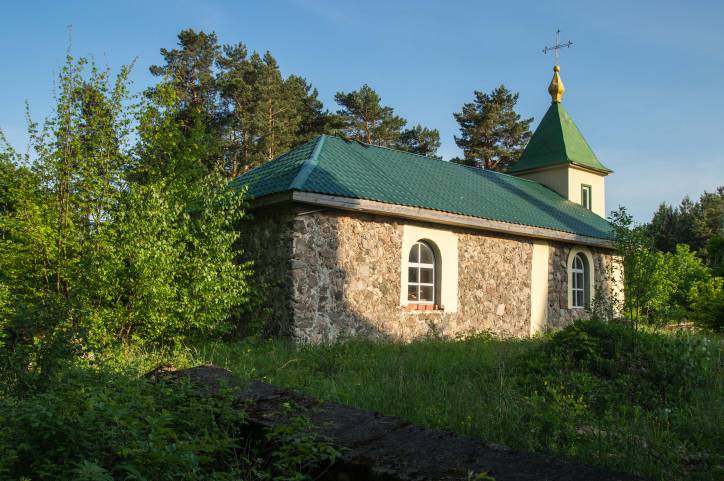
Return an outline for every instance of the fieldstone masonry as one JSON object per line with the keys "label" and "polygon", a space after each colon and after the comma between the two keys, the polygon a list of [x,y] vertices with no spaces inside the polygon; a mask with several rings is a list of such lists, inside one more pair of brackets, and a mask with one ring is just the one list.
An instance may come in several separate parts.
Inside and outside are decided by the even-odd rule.
{"label": "fieldstone masonry", "polygon": [[253,323],[263,323],[266,334],[279,335],[288,337],[293,334],[291,330],[293,323],[292,297],[290,277],[293,267],[290,254],[292,244],[293,222],[296,214],[293,208],[287,207],[270,210],[256,210],[251,216],[251,221],[245,221],[240,228],[241,234],[239,244],[243,257],[253,262],[254,282],[264,297],[261,303],[250,316]]}
{"label": "fieldstone masonry", "polygon": [[[255,263],[257,273],[271,289],[266,313],[273,313],[269,321],[275,325],[274,331],[292,336],[303,342],[326,342],[352,336],[408,340],[427,335],[457,336],[486,331],[502,336],[521,337],[530,335],[532,239],[439,225],[416,223],[404,219],[326,209],[318,210],[297,206],[256,211],[254,222],[245,226],[241,247]],[[434,311],[409,311],[400,306],[401,261],[402,235],[405,224],[452,231],[458,238],[458,312]],[[549,254],[547,328],[558,328],[586,315],[586,311],[567,309],[567,257],[572,245],[550,242]],[[603,273],[609,255],[602,250],[590,249],[594,258],[595,283],[602,286],[605,281]]]}
{"label": "fieldstone masonry", "polygon": [[[568,287],[567,264],[572,245],[551,242],[549,251],[547,328],[552,329],[564,327],[575,320],[589,316],[588,311],[581,309],[568,309]],[[602,292],[609,292],[608,280],[606,274],[612,256],[605,251],[591,248],[594,270],[594,290]]]}

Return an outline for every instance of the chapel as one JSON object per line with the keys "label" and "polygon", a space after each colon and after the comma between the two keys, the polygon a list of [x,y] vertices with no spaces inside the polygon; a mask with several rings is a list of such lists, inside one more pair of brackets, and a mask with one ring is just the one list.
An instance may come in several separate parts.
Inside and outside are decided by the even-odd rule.
{"label": "chapel", "polygon": [[326,342],[353,336],[406,340],[432,334],[452,337],[480,332],[517,337],[534,335],[589,316],[593,300],[618,288],[620,280],[615,271],[611,225],[605,219],[605,177],[612,172],[600,162],[562,104],[564,89],[557,64],[549,88],[552,101],[519,160],[504,174],[327,135],[320,136],[235,179],[234,185],[248,194],[252,219],[243,226],[241,245],[245,258],[253,261],[255,273],[268,299],[252,316],[266,323],[267,331],[303,342]]}

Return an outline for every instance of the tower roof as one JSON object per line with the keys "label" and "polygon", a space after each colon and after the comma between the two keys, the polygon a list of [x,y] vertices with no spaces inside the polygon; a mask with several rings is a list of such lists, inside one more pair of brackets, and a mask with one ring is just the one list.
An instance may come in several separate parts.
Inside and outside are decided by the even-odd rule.
{"label": "tower roof", "polygon": [[549,87],[549,92],[553,101],[551,105],[539,124],[519,160],[510,167],[509,172],[515,173],[559,165],[571,164],[599,172],[605,175],[612,172],[600,162],[560,101],[564,91],[563,85],[559,75],[559,68],[556,64],[554,68],[554,76]]}

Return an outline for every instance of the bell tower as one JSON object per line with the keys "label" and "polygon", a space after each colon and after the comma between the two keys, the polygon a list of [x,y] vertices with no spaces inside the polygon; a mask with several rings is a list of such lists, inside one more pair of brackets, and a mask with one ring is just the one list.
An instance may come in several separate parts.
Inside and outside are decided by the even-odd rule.
{"label": "bell tower", "polygon": [[[552,102],[518,161],[511,166],[508,172],[513,175],[532,180],[547,186],[572,202],[580,204],[600,216],[606,218],[605,195],[605,177],[613,172],[600,162],[562,104],[562,99],[565,89],[560,76],[560,67],[556,64],[553,68],[554,73],[548,89]],[[558,44],[553,49],[562,45]]]}

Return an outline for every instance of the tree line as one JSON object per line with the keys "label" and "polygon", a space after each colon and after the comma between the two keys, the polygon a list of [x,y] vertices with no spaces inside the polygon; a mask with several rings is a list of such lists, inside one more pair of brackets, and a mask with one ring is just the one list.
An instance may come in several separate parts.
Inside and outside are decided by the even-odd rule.
{"label": "tree line", "polygon": [[[206,126],[205,139],[212,144],[214,154],[208,161],[219,165],[230,179],[273,158],[322,133],[332,134],[367,143],[435,157],[440,146],[439,130],[418,124],[408,127],[408,121],[395,113],[393,108],[384,104],[378,93],[366,83],[352,92],[337,91],[334,98],[339,108],[335,111],[325,109],[314,86],[305,79],[293,74],[285,77],[271,53],[250,52],[243,43],[220,45],[215,34],[185,30],[178,34],[178,46],[173,49],[160,49],[165,64],[151,66],[151,73],[163,80],[163,85],[172,89],[179,101],[182,116],[188,125],[200,124]],[[514,110],[518,97],[501,85],[490,94],[476,91],[473,102],[467,103],[454,116],[460,126],[460,136],[454,139],[464,153],[463,157],[452,161],[502,171],[518,158],[529,138],[532,119],[522,119]]]}
{"label": "tree line", "polygon": [[[702,328],[724,332],[724,187],[719,187],[713,193],[705,192],[695,203],[686,196],[677,208],[662,202],[649,223],[635,225],[631,216],[622,207],[611,213],[610,217],[615,233],[615,241],[621,267],[624,273],[624,293],[612,292],[598,297],[613,299],[634,326],[641,322],[659,326],[675,321],[693,321]],[[611,312],[600,317],[612,317]]]}
{"label": "tree line", "polygon": [[[658,250],[665,252],[673,252],[678,244],[685,244],[713,267],[717,268],[721,267],[723,249],[720,240],[724,234],[724,186],[720,186],[713,192],[704,192],[697,201],[693,201],[686,195],[679,205],[675,206],[665,203],[661,203],[655,212],[650,222],[645,225],[646,233],[653,239],[654,245]],[[723,276],[724,271],[720,271]]]}

